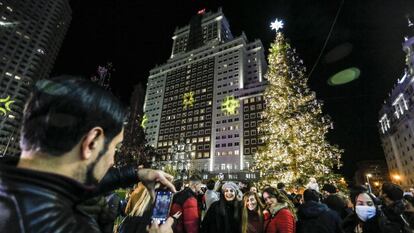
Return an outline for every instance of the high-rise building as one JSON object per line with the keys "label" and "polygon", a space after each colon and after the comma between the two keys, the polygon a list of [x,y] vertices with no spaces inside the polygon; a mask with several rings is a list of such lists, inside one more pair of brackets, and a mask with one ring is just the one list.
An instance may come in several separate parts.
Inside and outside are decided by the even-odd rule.
{"label": "high-rise building", "polygon": [[414,49],[414,25],[409,18],[409,33],[405,38],[403,44],[403,50],[406,54],[406,68],[402,77],[398,81],[392,90],[388,99],[384,101],[384,105],[379,113],[379,127],[381,140],[391,178],[393,182],[406,186],[414,186],[414,145],[413,141],[414,133]]}
{"label": "high-rise building", "polygon": [[228,21],[220,9],[214,13],[201,11],[191,19],[189,25],[175,30],[173,37],[173,46],[171,56],[166,63],[151,70],[148,81],[144,107],[144,111],[147,118],[146,137],[149,144],[155,147],[161,156],[158,160],[162,165],[169,164],[176,170],[194,169],[217,174],[221,173],[229,179],[255,178],[255,174],[246,172],[252,164],[253,156],[262,141],[258,138],[257,126],[261,120],[261,112],[264,106],[262,94],[267,83],[263,78],[267,65],[264,54],[264,49],[260,39],[249,43],[245,34],[235,37],[231,33]]}
{"label": "high-rise building", "polygon": [[51,70],[71,20],[71,9],[67,0],[27,0],[23,1],[7,0],[0,0],[0,157],[7,155],[12,156],[19,153],[19,129],[23,107],[34,82],[38,79],[47,78]]}

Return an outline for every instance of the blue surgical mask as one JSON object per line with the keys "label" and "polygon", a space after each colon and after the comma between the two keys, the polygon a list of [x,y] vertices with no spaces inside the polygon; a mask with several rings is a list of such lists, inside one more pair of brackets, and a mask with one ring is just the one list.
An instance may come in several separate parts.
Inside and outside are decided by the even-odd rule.
{"label": "blue surgical mask", "polygon": [[355,207],[355,211],[361,221],[365,222],[370,219],[373,218],[376,214],[376,210],[375,206],[368,206],[358,205]]}

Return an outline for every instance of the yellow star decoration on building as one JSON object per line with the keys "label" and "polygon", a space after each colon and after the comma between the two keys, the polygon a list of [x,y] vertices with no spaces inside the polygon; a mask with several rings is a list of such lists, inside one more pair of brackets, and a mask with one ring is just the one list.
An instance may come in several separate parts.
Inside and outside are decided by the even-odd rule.
{"label": "yellow star decoration on building", "polygon": [[8,114],[6,113],[11,111],[10,106],[11,104],[15,102],[16,101],[10,100],[10,96],[7,97],[2,99],[0,99],[0,103],[5,103],[4,106],[5,107],[0,107],[0,114],[1,112],[3,116],[4,115]]}
{"label": "yellow star decoration on building", "polygon": [[221,106],[222,111],[226,113],[227,115],[231,115],[236,114],[236,110],[238,109],[240,105],[239,100],[234,98],[234,96],[228,96],[223,99]]}
{"label": "yellow star decoration on building", "polygon": [[184,93],[183,100],[183,109],[186,109],[188,107],[193,107],[194,101],[195,103],[194,96],[194,92],[191,91],[191,92]]}
{"label": "yellow star decoration on building", "polygon": [[148,117],[145,113],[144,115],[141,122],[141,127],[145,129],[147,125],[148,121]]}

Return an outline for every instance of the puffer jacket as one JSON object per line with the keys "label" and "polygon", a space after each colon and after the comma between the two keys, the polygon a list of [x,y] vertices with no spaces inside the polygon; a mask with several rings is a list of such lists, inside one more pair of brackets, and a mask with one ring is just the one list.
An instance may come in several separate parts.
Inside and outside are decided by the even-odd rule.
{"label": "puffer jacket", "polygon": [[[93,187],[84,185],[70,178],[54,174],[19,168],[2,164],[0,166],[0,232],[17,233],[87,233],[94,233],[101,232],[98,224],[93,217],[84,211],[77,208],[78,204],[90,197],[91,194],[98,194]],[[106,190],[110,187],[116,187],[115,183],[119,182],[118,178],[122,178],[121,174],[110,174],[109,178],[104,182],[109,185],[102,184],[101,190]],[[138,180],[136,174],[134,179]]]}
{"label": "puffer jacket", "polygon": [[269,214],[269,212],[265,212],[264,217],[264,232],[267,233],[295,233],[296,231],[296,221],[294,216],[288,208],[282,208],[273,214]]}
{"label": "puffer jacket", "polygon": [[182,216],[178,220],[177,224],[174,227],[174,233],[198,233],[199,231],[201,215],[201,209],[198,203],[196,194],[189,188],[187,188],[182,191],[174,195],[173,201],[170,212],[171,216],[180,211],[182,212]]}

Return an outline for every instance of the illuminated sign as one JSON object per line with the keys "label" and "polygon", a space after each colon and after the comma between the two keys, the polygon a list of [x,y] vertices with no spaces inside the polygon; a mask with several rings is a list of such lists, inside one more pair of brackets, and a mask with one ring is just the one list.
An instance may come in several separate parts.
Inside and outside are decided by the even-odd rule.
{"label": "illuminated sign", "polygon": [[233,115],[236,114],[236,110],[238,109],[240,105],[239,100],[234,98],[234,96],[228,96],[223,99],[221,106],[222,111],[229,115]]}
{"label": "illuminated sign", "polygon": [[141,126],[141,127],[145,129],[147,125],[148,121],[148,118],[146,114],[145,113],[142,119]]}
{"label": "illuminated sign", "polygon": [[0,114],[1,112],[3,116],[4,115],[8,114],[6,113],[11,111],[10,106],[11,104],[15,102],[16,101],[10,100],[10,96],[7,97],[2,99],[0,99],[0,103],[4,103],[4,107],[1,107],[0,105]]}
{"label": "illuminated sign", "polygon": [[193,107],[194,101],[195,103],[194,96],[194,92],[190,91],[192,92],[185,93],[183,97],[183,108],[186,109],[188,107]]}

